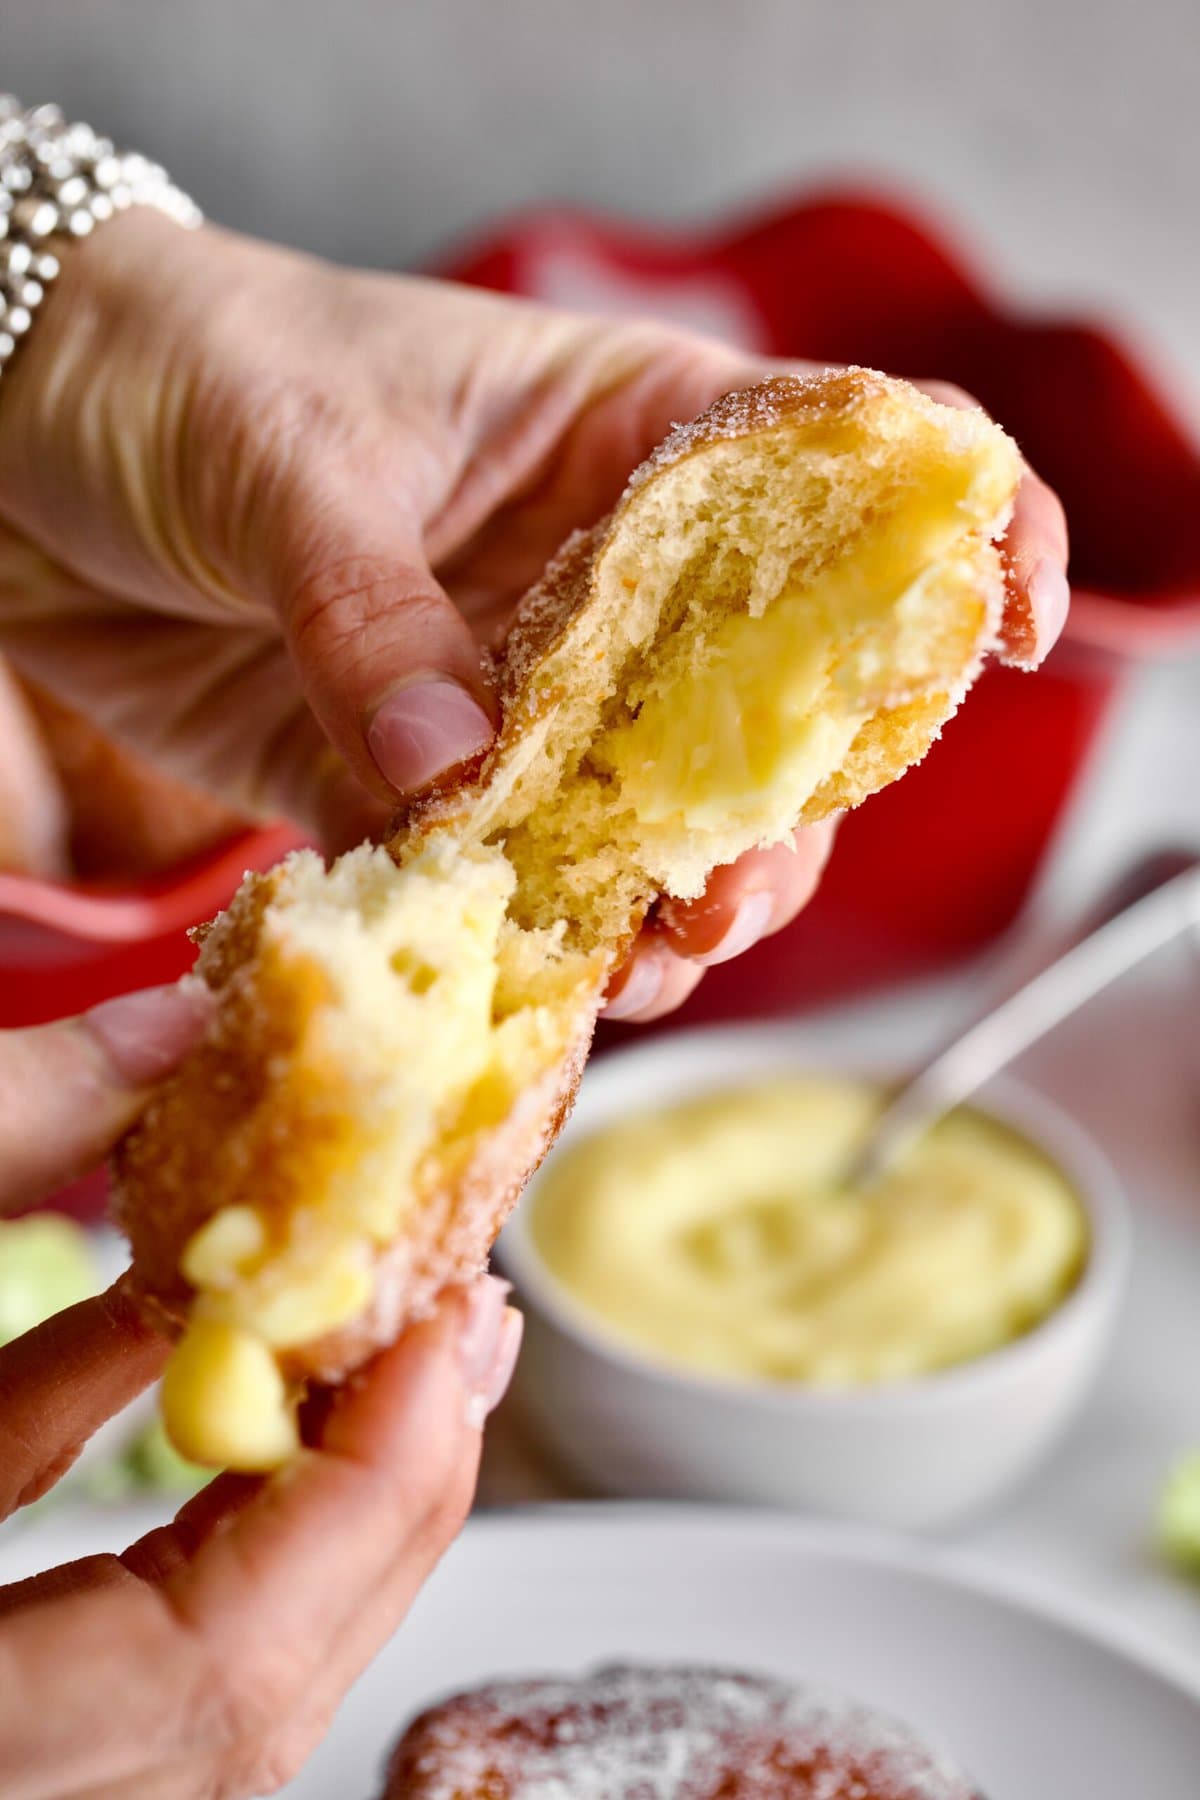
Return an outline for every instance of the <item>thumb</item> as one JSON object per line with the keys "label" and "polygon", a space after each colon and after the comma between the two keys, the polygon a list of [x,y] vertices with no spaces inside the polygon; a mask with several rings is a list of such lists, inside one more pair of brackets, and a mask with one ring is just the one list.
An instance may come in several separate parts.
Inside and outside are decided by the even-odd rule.
{"label": "thumb", "polygon": [[378,525],[356,510],[332,523],[326,514],[315,532],[306,528],[284,565],[284,592],[279,599],[286,638],[308,703],[331,743],[365,787],[384,798],[422,789],[449,770],[483,753],[494,735],[496,708],[478,648],[469,626],[430,571],[417,532],[400,529],[382,538]]}
{"label": "thumb", "polygon": [[102,1003],[81,1018],[0,1033],[0,1214],[25,1203],[95,1168],[144,1107],[151,1086],[166,1075],[201,1038],[214,1010],[214,999],[199,978],[187,977],[177,985],[142,991]]}

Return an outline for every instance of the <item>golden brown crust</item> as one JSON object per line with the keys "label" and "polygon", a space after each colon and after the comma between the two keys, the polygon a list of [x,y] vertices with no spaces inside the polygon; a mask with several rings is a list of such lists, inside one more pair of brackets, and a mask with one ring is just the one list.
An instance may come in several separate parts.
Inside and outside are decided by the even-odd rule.
{"label": "golden brown crust", "polygon": [[526,1184],[554,1142],[574,1103],[589,1049],[595,1015],[591,1015],[563,1059],[527,1090],[508,1117],[478,1143],[475,1155],[446,1188],[425,1194],[407,1224],[404,1236],[378,1255],[371,1309],[343,1328],[280,1358],[286,1374],[336,1382],[394,1340],[406,1324],[429,1315],[445,1288],[470,1281],[485,1269],[490,1250]]}
{"label": "golden brown crust", "polygon": [[[185,1323],[192,1290],[178,1267],[182,1247],[221,1201],[248,1199],[268,1222],[288,1212],[297,1192],[317,1192],[338,1168],[361,1151],[354,1096],[337,1066],[320,1066],[296,1054],[307,1022],[324,995],[323,971],[292,956],[283,970],[261,939],[262,918],[275,884],[270,876],[252,878],[210,933],[200,963],[206,979],[224,997],[212,1035],[184,1067],[158,1090],[141,1122],[123,1141],[114,1157],[113,1216],[129,1237],[134,1257],[129,1288],[173,1337]],[[500,1124],[476,1141],[470,1160],[440,1187],[421,1184],[401,1237],[376,1255],[371,1308],[346,1326],[280,1357],[286,1374],[336,1381],[393,1341],[405,1323],[430,1314],[440,1292],[481,1272],[504,1220],[564,1123],[579,1087],[600,996],[579,1011],[575,1040]]]}
{"label": "golden brown crust", "polygon": [[[902,393],[904,410],[939,417],[947,410],[916,389],[869,369],[849,367],[828,372],[772,377],[752,387],[723,395],[696,419],[676,427],[633,473],[614,511],[589,529],[578,531],[563,545],[533,589],[524,597],[509,632],[497,670],[502,723],[496,739],[481,764],[454,788],[419,796],[397,814],[389,843],[399,861],[419,847],[429,830],[461,823],[490,789],[557,697],[532,682],[533,672],[553,655],[597,591],[596,573],[613,538],[615,524],[630,501],[682,463],[721,442],[731,442],[799,420],[825,420],[833,428],[872,406],[884,417],[895,396]],[[997,635],[1000,597],[997,593],[974,659],[963,669],[957,688],[934,705],[925,697],[917,709],[902,704],[876,721],[875,739],[880,738],[894,716],[898,727],[892,773],[897,774],[924,755],[950,717]],[[861,773],[815,794],[805,811],[804,823],[814,823],[863,800],[884,783],[862,779]],[[927,728],[920,738],[915,727],[918,711]],[[971,429],[972,414],[963,413],[963,430]]]}
{"label": "golden brown crust", "polygon": [[221,1005],[206,1041],[157,1091],[137,1126],[123,1139],[114,1156],[112,1214],[132,1243],[134,1283],[174,1325],[183,1322],[191,1292],[178,1267],[182,1246],[225,1197],[250,1197],[267,1221],[285,1211],[298,1188],[315,1182],[352,1149],[353,1116],[335,1070],[317,1074],[294,1055],[308,1020],[326,993],[323,971],[292,958],[285,970],[262,940],[262,920],[277,882],[271,874],[249,878],[228,910],[207,932],[198,967],[208,985],[221,995]]}
{"label": "golden brown crust", "polygon": [[[885,395],[889,383],[874,371],[848,367],[830,375],[774,376],[752,387],[726,393],[695,419],[676,428],[631,475],[616,508],[593,527],[575,532],[557,552],[538,582],[523,599],[506,640],[498,672],[504,727],[476,780],[484,786],[511,743],[519,741],[553,696],[539,695],[536,705],[530,692],[529,674],[560,644],[568,627],[595,592],[595,572],[613,535],[613,523],[632,497],[682,462],[718,442],[731,442],[806,416],[849,417],[869,401]],[[417,811],[410,816],[414,823],[426,816]]]}
{"label": "golden brown crust", "polygon": [[[694,420],[678,425],[631,475],[620,503],[679,462],[719,442],[743,438],[799,418],[849,419],[867,403],[879,400],[902,385],[875,371],[855,365],[803,374],[773,376],[753,386],[724,394]],[[925,409],[934,407],[919,391],[904,385],[905,405]]]}

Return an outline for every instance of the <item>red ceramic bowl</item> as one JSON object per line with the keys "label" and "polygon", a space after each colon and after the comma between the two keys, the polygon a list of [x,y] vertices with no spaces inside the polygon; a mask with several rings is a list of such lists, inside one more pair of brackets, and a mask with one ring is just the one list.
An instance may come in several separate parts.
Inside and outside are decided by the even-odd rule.
{"label": "red ceramic bowl", "polygon": [[29,1024],[85,1009],[119,992],[178,978],[195,959],[188,931],[224,906],[248,870],[268,868],[303,840],[292,827],[283,825],[244,833],[208,853],[153,880],[125,888],[104,884],[65,886],[0,872],[0,1026]]}
{"label": "red ceramic bowl", "polygon": [[[1092,324],[1031,317],[998,300],[945,241],[904,210],[862,193],[814,195],[746,224],[697,236],[663,235],[556,210],[528,214],[443,265],[442,274],[557,302],[683,319],[768,353],[866,363],[913,375],[936,374],[968,386],[1009,427],[1065,500],[1072,530],[1075,606],[1067,637],[1037,678],[992,669],[950,729],[953,755],[938,749],[921,768],[848,820],[820,896],[796,926],[740,961],[712,973],[688,1008],[689,1018],[779,1011],[916,970],[978,947],[1012,920],[1028,889],[1111,701],[1125,657],[1159,651],[1200,632],[1200,457],[1187,425],[1120,339]],[[248,835],[164,879],[121,892],[60,888],[0,875],[0,1026],[53,1016],[141,983],[170,978],[192,961],[185,930],[224,903],[245,868],[266,866],[297,840],[277,829]]]}
{"label": "red ceramic bowl", "polygon": [[1035,317],[1001,299],[948,240],[911,211],[862,191],[823,192],[713,234],[669,235],[553,209],[530,213],[446,265],[444,272],[471,282],[552,302],[667,318],[712,330],[764,354],[861,363],[915,376],[939,376],[968,388],[1006,425],[1065,502],[1072,539],[1073,612],[1066,636],[1036,679],[1002,667],[989,670],[948,732],[954,754],[942,751],[846,821],[819,896],[795,926],[743,958],[712,972],[678,1018],[685,1022],[777,1012],[922,969],[980,946],[1014,920],[1087,760],[1128,658],[1163,652],[1200,635],[1200,457],[1195,429],[1154,386],[1129,343],[1093,322]]}

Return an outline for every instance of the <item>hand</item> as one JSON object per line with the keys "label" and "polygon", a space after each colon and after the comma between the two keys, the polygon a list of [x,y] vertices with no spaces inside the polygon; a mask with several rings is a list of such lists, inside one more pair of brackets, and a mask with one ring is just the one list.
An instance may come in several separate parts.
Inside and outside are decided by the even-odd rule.
{"label": "hand", "polygon": [[[396,1626],[470,1507],[476,1476],[482,1423],[507,1384],[520,1340],[520,1316],[505,1306],[505,1285],[488,1277],[445,1296],[437,1312],[335,1395],[317,1395],[306,1410],[306,1451],[290,1469],[267,1479],[220,1476],[166,1525],[117,1555],[95,1556],[0,1590],[0,1769],[5,1800],[139,1800],[229,1800],[273,1790],[291,1777],[325,1731],[346,1689]],[[0,1036],[0,1212],[92,1164],[142,1108],[149,1088],[198,1039],[212,1005],[198,982],[106,1003],[84,1019]],[[90,1434],[158,1376],[168,1351],[119,1286],[68,1310],[0,1351],[0,1518],[44,1493],[69,1467]]]}
{"label": "hand", "polygon": [[[514,604],[567,533],[611,507],[630,469],[677,420],[770,371],[768,365],[675,329],[574,316],[438,283],[344,271],[210,228],[189,235],[145,210],[108,225],[73,254],[0,395],[0,642],[28,673],[162,767],[242,808],[279,810],[310,823],[335,848],[380,828],[397,798],[482,753],[492,735],[496,711],[479,652],[501,637]],[[828,848],[828,832],[723,872],[700,902],[671,911],[614,987],[613,1013],[644,1018],[680,1000],[709,962],[786,923],[811,890]],[[1027,661],[1049,649],[1065,612],[1065,527],[1055,498],[1029,474],[1010,541],[1009,643]]]}
{"label": "hand", "polygon": [[13,872],[43,878],[61,878],[67,871],[67,809],[57,776],[29,704],[5,664],[0,659],[0,873]]}

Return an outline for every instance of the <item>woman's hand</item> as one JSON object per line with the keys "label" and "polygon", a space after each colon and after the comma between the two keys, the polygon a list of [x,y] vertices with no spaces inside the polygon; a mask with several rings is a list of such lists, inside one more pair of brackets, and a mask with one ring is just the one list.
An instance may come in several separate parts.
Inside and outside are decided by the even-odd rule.
{"label": "woman's hand", "polygon": [[[483,1421],[506,1387],[520,1340],[520,1316],[505,1306],[506,1286],[487,1277],[445,1297],[437,1313],[335,1394],[309,1403],[305,1453],[287,1470],[265,1480],[221,1475],[163,1527],[116,1555],[95,1556],[0,1590],[0,1785],[7,1800],[117,1799],[228,1800],[273,1790],[292,1776],[322,1735],[348,1686],[396,1627],[468,1510],[474,1490]],[[109,1002],[82,1020],[0,1035],[0,1212],[94,1163],[142,1108],[149,1089],[200,1036],[212,1004],[199,983]],[[68,1310],[0,1351],[0,1518],[40,1496],[68,1469],[90,1434],[159,1375],[168,1348],[118,1287]]]}
{"label": "woman's hand", "polygon": [[[380,827],[397,799],[483,752],[493,733],[496,707],[479,650],[500,640],[514,604],[570,530],[593,521],[614,503],[631,467],[678,421],[770,367],[676,329],[574,316],[439,283],[341,270],[213,229],[188,234],[146,210],[112,222],[71,255],[0,395],[0,644],[32,676],[159,765],[243,808],[290,813],[339,848]],[[825,831],[721,873],[706,898],[659,921],[612,993],[614,1015],[648,1017],[681,1000],[703,970],[785,923],[810,894],[829,846]],[[1010,536],[1009,643],[1022,660],[1036,660],[1054,641],[1066,610],[1065,527],[1055,498],[1029,474]]]}

